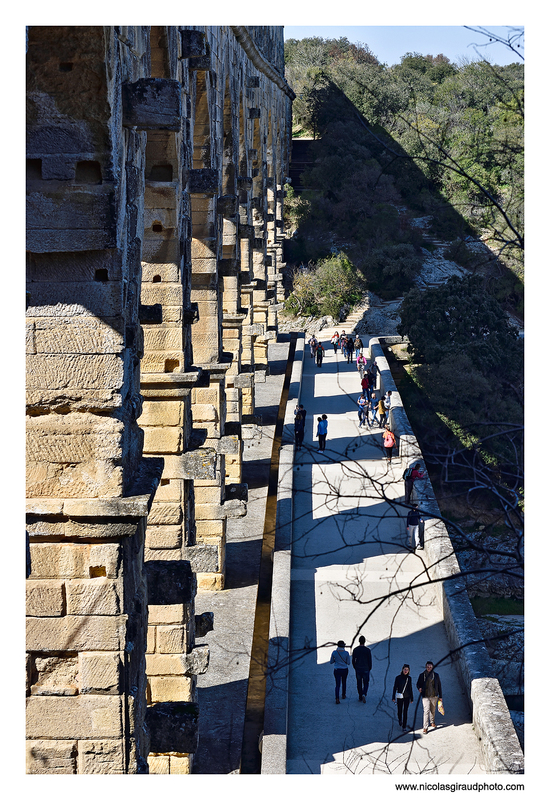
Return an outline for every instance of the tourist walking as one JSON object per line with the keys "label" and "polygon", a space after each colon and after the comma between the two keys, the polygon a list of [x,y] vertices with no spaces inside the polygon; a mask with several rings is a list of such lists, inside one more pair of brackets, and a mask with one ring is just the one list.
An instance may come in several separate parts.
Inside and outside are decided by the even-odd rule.
{"label": "tourist walking", "polygon": [[372,667],[372,657],[370,649],[365,644],[365,638],[362,634],[359,638],[359,644],[352,652],[352,665],[356,674],[357,689],[360,702],[366,703],[366,699]]}
{"label": "tourist walking", "polygon": [[384,397],[384,403],[386,407],[386,411],[388,418],[389,416],[389,411],[391,407],[392,397],[392,391],[387,391],[385,396]]}
{"label": "tourist walking", "polygon": [[305,431],[305,413],[298,411],[295,415],[294,421],[295,441],[296,447],[299,451],[302,445]]}
{"label": "tourist walking", "polygon": [[357,401],[358,407],[359,427],[362,427],[365,422],[369,423],[368,422],[368,403],[367,399],[364,394],[361,394]]}
{"label": "tourist walking", "polygon": [[370,406],[372,418],[370,425],[371,427],[376,422],[380,428],[380,422],[377,416],[377,411],[379,402],[377,398],[375,393],[373,392],[370,398]]}
{"label": "tourist walking", "polygon": [[320,343],[319,343],[316,350],[316,361],[318,368],[322,367],[322,363],[325,352],[324,346]]}
{"label": "tourist walking", "polygon": [[397,712],[399,724],[403,730],[408,730],[407,717],[408,707],[410,703],[414,698],[413,692],[412,679],[410,675],[410,668],[408,664],[404,664],[401,673],[395,679],[392,694],[392,702],[397,703]]}
{"label": "tourist walking", "polygon": [[380,427],[385,427],[386,423],[386,408],[383,397],[380,397],[380,400],[378,401],[377,408],[379,416],[379,423]]}
{"label": "tourist walking", "polygon": [[346,344],[346,348],[347,362],[351,364],[353,357],[354,347],[352,339],[350,335],[347,339]]}
{"label": "tourist walking", "polygon": [[407,536],[407,543],[409,547],[414,547],[418,549],[423,549],[420,537],[420,526],[424,521],[419,512],[417,503],[413,503],[412,507],[408,513],[406,522]]}
{"label": "tourist walking", "polygon": [[396,444],[395,436],[386,423],[385,429],[383,435],[383,445],[388,463],[390,466],[392,461],[392,454],[393,448]]}
{"label": "tourist walking", "polygon": [[316,349],[317,351],[318,342],[315,336],[312,336],[308,342],[308,343],[310,347],[310,354],[311,358],[315,358]]}
{"label": "tourist walking", "polygon": [[336,355],[340,340],[340,338],[338,332],[339,331],[336,331],[331,338],[331,345],[332,343],[334,350],[334,352]]}
{"label": "tourist walking", "polygon": [[367,360],[364,355],[360,353],[356,360],[357,368],[359,372],[362,380],[367,366]]}
{"label": "tourist walking", "polygon": [[435,713],[437,706],[438,699],[442,699],[442,690],[440,678],[437,672],[434,671],[434,666],[432,661],[427,661],[425,669],[419,676],[416,685],[422,698],[423,710],[423,733],[428,733],[428,726],[434,729],[437,727],[435,723]]}
{"label": "tourist walking", "polygon": [[337,649],[332,652],[330,662],[334,667],[335,687],[335,692],[336,704],[340,704],[340,685],[342,689],[342,699],[346,699],[346,687],[349,665],[351,660],[349,654],[345,648],[345,642],[341,640],[337,644]]}
{"label": "tourist walking", "polygon": [[419,479],[424,477],[424,473],[420,469],[420,462],[406,468],[403,474],[405,493],[404,498],[405,502],[409,504],[413,488],[414,482]]}
{"label": "tourist walking", "polygon": [[359,355],[362,354],[363,348],[363,343],[358,334],[357,334],[355,339],[354,342],[355,356],[357,359]]}
{"label": "tourist walking", "polygon": [[317,434],[319,442],[319,446],[318,453],[325,451],[327,432],[328,434],[328,424],[327,415],[323,414],[322,417],[318,417]]}
{"label": "tourist walking", "polygon": [[369,400],[370,398],[370,393],[371,395],[370,389],[369,382],[366,374],[363,374],[361,381],[361,385],[362,391]]}
{"label": "tourist walking", "polygon": [[345,353],[345,348],[347,340],[347,336],[345,332],[345,330],[343,330],[340,336],[339,343],[339,344],[341,351],[341,353],[344,357]]}

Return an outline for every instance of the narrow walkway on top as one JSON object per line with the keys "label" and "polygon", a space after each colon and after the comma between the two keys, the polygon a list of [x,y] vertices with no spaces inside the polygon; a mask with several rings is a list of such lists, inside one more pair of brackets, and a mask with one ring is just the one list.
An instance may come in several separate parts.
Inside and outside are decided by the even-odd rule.
{"label": "narrow walkway on top", "polygon": [[[296,452],[294,470],[294,520],[291,605],[291,652],[287,771],[291,774],[478,774],[483,772],[477,738],[473,730],[468,702],[455,668],[446,656],[451,649],[433,588],[428,579],[421,552],[407,547],[402,472],[407,464],[395,455],[390,466],[386,463],[380,427],[360,428],[356,402],[361,390],[357,366],[334,352],[329,340],[335,329],[325,329],[318,337],[327,351],[321,368],[317,366],[306,343],[301,401],[307,412],[304,445]],[[416,681],[429,659],[434,662],[441,679],[446,716],[436,715],[437,729],[422,733],[422,704],[415,699],[409,708],[408,721],[413,730],[402,732],[392,698],[393,682],[405,663],[409,664],[416,697]],[[338,640],[344,640],[349,653],[363,633],[372,652],[373,664],[366,704],[358,701],[354,669],[349,669],[346,699],[335,705],[333,667],[328,663]],[[325,453],[318,453],[317,418],[324,414],[328,416],[328,434]]]}

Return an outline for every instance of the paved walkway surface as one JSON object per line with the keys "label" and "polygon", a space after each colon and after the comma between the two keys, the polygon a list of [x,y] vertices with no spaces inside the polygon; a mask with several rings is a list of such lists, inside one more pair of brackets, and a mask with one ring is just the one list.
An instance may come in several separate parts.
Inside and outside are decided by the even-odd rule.
{"label": "paved walkway surface", "polygon": [[[472,727],[468,702],[454,667],[445,657],[450,648],[434,591],[427,580],[422,554],[407,547],[401,474],[406,465],[394,457],[391,467],[386,464],[379,427],[359,428],[356,401],[360,394],[360,381],[354,364],[349,364],[339,352],[336,356],[329,341],[334,329],[324,329],[319,336],[327,352],[322,368],[317,367],[306,346],[301,400],[307,411],[304,447],[296,453],[294,471],[294,532],[291,607],[291,653],[287,772],[295,774],[482,774],[478,743]],[[414,685],[427,660],[433,661],[441,678],[446,716],[436,715],[437,729],[422,734],[422,704],[410,704],[408,721],[414,728],[404,733],[398,725],[396,707],[391,701],[393,682],[405,662],[410,665]],[[367,703],[359,703],[353,668],[349,670],[347,698],[335,704],[333,669],[328,662],[338,640],[355,647],[362,632],[374,658]],[[325,453],[319,453],[315,434],[318,417],[325,412],[328,417],[328,435]]]}

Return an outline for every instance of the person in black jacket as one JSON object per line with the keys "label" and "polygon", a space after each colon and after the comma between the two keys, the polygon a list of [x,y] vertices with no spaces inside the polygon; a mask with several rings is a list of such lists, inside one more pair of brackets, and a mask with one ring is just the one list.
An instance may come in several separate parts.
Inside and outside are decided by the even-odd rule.
{"label": "person in black jacket", "polygon": [[407,716],[409,703],[414,699],[412,681],[410,674],[410,668],[408,664],[404,664],[401,673],[395,679],[392,694],[392,701],[397,704],[397,708],[398,720],[403,730],[407,730]]}
{"label": "person in black jacket", "polygon": [[428,723],[432,728],[436,729],[435,718],[435,713],[438,699],[442,697],[442,691],[441,682],[438,673],[435,672],[433,662],[427,660],[425,671],[419,675],[416,685],[422,698],[423,710],[423,733],[428,733]]}
{"label": "person in black jacket", "polygon": [[359,645],[352,651],[352,665],[355,669],[358,693],[360,702],[366,703],[366,697],[368,689],[370,676],[370,672],[372,668],[372,657],[370,649],[365,646],[365,636],[359,636]]}

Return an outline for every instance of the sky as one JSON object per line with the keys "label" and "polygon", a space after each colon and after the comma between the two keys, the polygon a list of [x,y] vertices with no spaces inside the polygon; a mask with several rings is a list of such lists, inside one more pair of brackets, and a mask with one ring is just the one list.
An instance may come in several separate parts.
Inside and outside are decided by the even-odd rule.
{"label": "sky", "polygon": [[[523,60],[503,44],[495,43],[488,45],[488,38],[475,32],[481,27],[503,38],[507,38],[510,26],[486,26],[472,25],[473,31],[462,25],[451,25],[447,26],[435,25],[395,26],[388,25],[374,26],[346,26],[330,25],[308,26],[290,26],[284,25],[285,40],[290,38],[299,39],[307,37],[335,38],[346,37],[350,42],[366,44],[381,63],[391,65],[400,63],[401,57],[408,52],[436,55],[442,53],[455,63],[463,57],[476,60],[480,56],[488,59],[491,63],[503,65]],[[517,52],[524,56],[523,46]]]}

